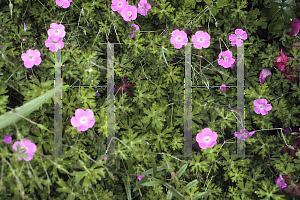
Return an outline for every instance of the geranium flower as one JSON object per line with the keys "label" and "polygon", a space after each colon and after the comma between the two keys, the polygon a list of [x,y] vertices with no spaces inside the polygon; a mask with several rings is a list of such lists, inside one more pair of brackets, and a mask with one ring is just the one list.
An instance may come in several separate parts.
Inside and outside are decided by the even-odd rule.
{"label": "geranium flower", "polygon": [[11,135],[4,135],[4,141],[3,139],[4,143],[9,144],[12,142],[12,138]]}
{"label": "geranium flower", "polygon": [[135,24],[131,24],[131,27],[135,27],[135,31],[132,32],[135,32],[129,36],[131,36],[131,38],[134,38],[134,33],[136,33],[138,29],[139,31],[139,26]]}
{"label": "geranium flower", "polygon": [[30,49],[25,52],[27,53],[23,53],[21,56],[21,57],[24,62],[24,66],[27,68],[32,68],[34,64],[35,65],[39,65],[41,62],[41,57],[40,57],[41,55],[38,49],[32,50]]}
{"label": "geranium flower", "polygon": [[227,88],[226,89],[226,85],[222,84],[222,86],[220,88],[222,92],[225,92]]}
{"label": "geranium flower", "polygon": [[121,14],[121,11],[128,5],[129,5],[127,1],[125,0],[112,0],[111,9],[114,11],[118,11],[119,14]]}
{"label": "geranium flower", "polygon": [[201,133],[198,133],[196,137],[196,141],[197,141],[201,149],[207,149],[209,146],[210,148],[213,147],[217,142],[217,134],[216,132],[212,132],[210,128],[204,128]]}
{"label": "geranium flower", "polygon": [[300,183],[296,184],[298,183],[294,182],[294,176],[292,173],[290,177],[287,176],[289,175],[284,175],[285,179],[285,182],[289,184],[289,186],[288,187],[284,187],[282,191],[286,194],[292,194],[294,190],[294,193],[296,197],[300,197]]}
{"label": "geranium flower", "polygon": [[115,92],[117,92],[117,97],[120,98],[120,94],[123,95],[123,91],[125,91],[126,92],[128,96],[133,97],[133,96],[129,90],[126,88],[131,87],[132,87],[136,84],[134,83],[127,83],[128,78],[126,75],[125,77],[121,83],[123,85],[121,86],[116,85]]}
{"label": "geranium flower", "polygon": [[24,25],[24,29],[26,32],[27,28],[25,22]]}
{"label": "geranium flower", "polygon": [[148,2],[147,4],[147,0],[140,0],[139,4],[138,5],[138,10],[137,8],[138,13],[144,16],[147,15],[147,11],[152,8],[151,7],[151,6]]}
{"label": "geranium flower", "polygon": [[259,82],[260,80],[260,85],[264,82],[267,76],[271,75],[271,73],[269,69],[263,69],[260,73]]}
{"label": "geranium flower", "polygon": [[235,62],[235,59],[232,58],[232,52],[228,50],[226,51],[224,51],[219,54],[218,64],[224,67],[224,68],[228,68],[232,66],[231,65]]}
{"label": "geranium flower", "polygon": [[71,2],[73,1],[71,0],[56,0],[56,4],[59,6],[62,6],[64,8],[68,8],[69,7]]}
{"label": "geranium flower", "polygon": [[210,44],[210,35],[206,32],[201,31],[197,31],[192,37],[192,41],[194,45],[195,48],[198,49],[202,49],[202,47],[204,48],[208,48]]}
{"label": "geranium flower", "polygon": [[[21,145],[20,146],[20,150],[24,151],[25,149],[25,152],[23,152],[29,156],[25,158],[24,157],[22,158],[26,161],[30,161],[33,157],[33,154],[36,152],[37,148],[36,144],[32,143],[30,140],[26,139],[22,139],[22,141],[17,141],[13,144],[12,148],[16,151],[17,151],[17,146]],[[23,160],[22,159],[19,155],[18,158],[19,160]],[[18,152],[18,153],[22,153],[20,152],[22,151]],[[15,153],[14,154],[15,156]]]}
{"label": "geranium flower", "polygon": [[181,49],[183,45],[186,45],[188,41],[187,34],[183,31],[184,30],[180,31],[176,29],[172,33],[172,37],[170,38],[170,42],[173,44],[176,49]]}
{"label": "geranium flower", "polygon": [[231,40],[231,45],[234,46],[241,47],[243,43],[244,42],[242,41],[247,39],[247,33],[241,29],[236,29],[235,32],[235,34],[231,34],[229,37],[230,42]]}
{"label": "geranium flower", "polygon": [[281,48],[281,56],[276,56],[277,58],[276,62],[273,62],[274,65],[279,68],[279,69],[282,73],[285,69],[287,61],[291,58],[293,57],[287,57],[283,52]]}
{"label": "geranium flower", "polygon": [[291,23],[287,28],[287,29],[291,27],[294,29],[290,32],[288,32],[291,36],[295,36],[299,33],[300,27],[300,19],[299,21],[296,17],[294,21],[294,22]]}
{"label": "geranium flower", "polygon": [[287,187],[287,184],[286,184],[284,179],[283,178],[281,174],[280,175],[278,179],[276,179],[276,185],[277,183],[280,191],[281,189]]}
{"label": "geranium flower", "polygon": [[57,49],[62,49],[64,47],[63,38],[59,38],[59,40],[55,40],[51,37],[47,37],[49,38],[45,41],[45,46],[48,47],[49,47],[50,51],[52,51],[53,52],[59,50]]}
{"label": "geranium flower", "polygon": [[234,136],[235,134],[235,138],[236,136],[239,140],[243,140],[243,141],[247,138],[248,138],[254,134],[256,132],[254,131],[250,132],[250,133],[245,129],[241,129],[240,132],[235,132]]}
{"label": "geranium flower", "polygon": [[47,32],[50,38],[51,36],[52,38],[52,39],[57,41],[58,40],[60,39],[58,38],[63,38],[65,35],[65,27],[61,24],[51,23],[50,28]]}
{"label": "geranium flower", "polygon": [[124,20],[127,21],[135,20],[137,17],[137,8],[134,6],[129,5],[125,6],[123,10],[120,12],[122,13],[120,13]]}
{"label": "geranium flower", "polygon": [[89,109],[85,110],[84,110],[80,108],[75,111],[75,117],[74,115],[71,119],[71,122],[72,126],[77,127],[78,131],[85,131],[89,129],[87,128],[92,128],[94,126],[95,122],[94,115],[93,111]]}
{"label": "geranium flower", "polygon": [[264,115],[268,114],[268,110],[269,112],[272,108],[272,105],[271,104],[267,104],[267,100],[266,99],[262,99],[258,100],[258,99],[254,101],[253,104],[255,106],[253,110],[257,113],[255,114],[260,114]]}
{"label": "geranium flower", "polygon": [[145,175],[138,175],[139,182]]}
{"label": "geranium flower", "polygon": [[282,154],[284,152],[289,152],[289,155],[295,158],[297,157],[296,154],[296,153],[298,150],[299,148],[300,150],[300,140],[298,139],[297,138],[295,142],[294,140],[293,147],[295,149],[288,148],[290,147],[282,148],[280,152]]}

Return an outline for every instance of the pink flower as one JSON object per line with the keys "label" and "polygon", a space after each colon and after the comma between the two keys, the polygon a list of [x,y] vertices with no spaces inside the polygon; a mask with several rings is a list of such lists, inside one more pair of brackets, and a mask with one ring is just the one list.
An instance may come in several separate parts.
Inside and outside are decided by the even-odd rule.
{"label": "pink flower", "polygon": [[35,49],[36,50],[32,50],[30,49],[25,52],[27,53],[23,53],[21,56],[21,57],[24,62],[24,66],[27,68],[32,68],[34,64],[35,65],[39,65],[41,63],[41,59],[40,55],[41,55],[39,51]]}
{"label": "pink flower", "polygon": [[61,24],[52,23],[50,26],[50,28],[47,32],[49,36],[50,38],[51,36],[54,40],[58,41],[56,40],[59,40],[59,38],[63,38],[65,35],[65,27]]}
{"label": "pink flower", "polygon": [[[32,143],[30,140],[26,139],[22,139],[22,141],[17,141],[13,144],[12,148],[16,151],[17,151],[17,146],[21,145],[20,146],[20,150],[24,153],[28,155],[28,157],[24,158],[24,157],[22,158],[26,161],[30,161],[33,157],[34,152],[36,152],[37,148],[36,144]],[[23,160],[22,159],[19,155],[18,158],[19,160]],[[17,153],[21,153],[21,151],[19,152]],[[24,151],[25,149],[25,152],[23,152]]]}
{"label": "pink flower", "polygon": [[220,88],[222,92],[225,92],[226,90],[226,85],[222,84],[222,86]]}
{"label": "pink flower", "polygon": [[259,82],[260,80],[260,85],[264,82],[267,76],[271,75],[271,73],[269,69],[263,69],[260,73]]}
{"label": "pink flower", "polygon": [[280,190],[283,188],[287,187],[287,184],[286,184],[284,179],[283,178],[281,174],[280,175],[278,179],[276,179],[276,185],[277,183]]}
{"label": "pink flower", "polygon": [[139,182],[145,175],[138,175]]}
{"label": "pink flower", "polygon": [[73,1],[71,0],[56,0],[56,4],[59,6],[62,6],[64,8],[68,8],[69,7],[71,2]]}
{"label": "pink flower", "polygon": [[78,131],[85,131],[89,129],[87,128],[91,128],[93,127],[95,123],[94,114],[92,110],[88,109],[85,111],[82,109],[80,108],[75,111],[75,117],[72,117],[71,122],[72,126],[77,127]]}
{"label": "pink flower", "polygon": [[137,17],[137,8],[134,6],[129,5],[125,6],[123,10],[120,12],[122,13],[120,13],[124,20],[127,21],[135,20]]}
{"label": "pink flower", "polygon": [[271,104],[267,104],[267,100],[265,99],[258,100],[258,99],[254,101],[253,104],[255,106],[253,110],[257,113],[255,114],[260,114],[264,115],[268,114],[268,110],[269,112],[272,108],[272,105]]}
{"label": "pink flower", "polygon": [[53,52],[59,50],[57,49],[62,49],[64,46],[63,39],[61,38],[60,37],[58,41],[53,39],[51,38],[53,37],[49,37],[45,42],[45,46],[48,47],[49,47],[50,51],[52,51]]}
{"label": "pink flower", "polygon": [[138,29],[139,31],[139,26],[135,24],[131,24],[131,27],[133,27],[134,25],[135,29],[135,30],[133,34],[129,35],[132,37],[130,38],[134,38],[134,33],[136,33]]}
{"label": "pink flower", "polygon": [[250,133],[245,129],[241,129],[240,132],[235,132],[234,136],[235,134],[235,138],[236,137],[240,140],[245,140],[245,139],[250,137],[251,136],[256,132],[254,131],[250,132]]}
{"label": "pink flower", "polygon": [[236,58],[233,64],[231,64],[230,68],[233,69],[235,67],[237,67],[237,61]]}
{"label": "pink flower", "polygon": [[147,0],[140,0],[139,4],[138,5],[138,10],[137,8],[138,13],[144,16],[147,15],[147,11],[152,8],[151,7],[151,6],[148,2],[147,4]]}
{"label": "pink flower", "polygon": [[183,45],[186,45],[188,41],[187,34],[182,30],[183,31],[175,30],[172,33],[172,37],[170,38],[170,42],[173,44],[176,49],[181,49]]}
{"label": "pink flower", "polygon": [[234,46],[241,47],[243,43],[243,40],[247,39],[247,33],[241,29],[236,29],[235,32],[235,34],[231,34],[229,37],[230,42],[231,40],[231,45]]}
{"label": "pink flower", "polygon": [[27,28],[25,22],[24,25],[24,29],[26,32]]}
{"label": "pink flower", "polygon": [[4,135],[4,141],[3,139],[4,143],[9,144],[12,142],[12,138],[11,135]]}
{"label": "pink flower", "polygon": [[127,1],[125,0],[112,0],[111,9],[114,11],[118,11],[119,14],[121,14],[121,11],[128,5],[129,5]]}
{"label": "pink flower", "polygon": [[25,37],[24,39],[23,37],[23,41],[26,41]]}
{"label": "pink flower", "polygon": [[224,52],[221,52],[219,55],[218,64],[224,67],[224,68],[228,68],[232,66],[231,65],[235,62],[235,59],[232,58],[232,52],[228,50]]}
{"label": "pink flower", "polygon": [[279,68],[279,69],[282,73],[285,69],[287,61],[291,58],[293,57],[287,57],[283,52],[281,48],[281,56],[276,56],[277,58],[276,62],[273,62],[274,65]]}
{"label": "pink flower", "polygon": [[202,131],[202,133],[198,133],[196,137],[196,141],[198,142],[200,148],[205,149],[207,149],[208,147],[212,147],[217,143],[216,139],[217,141],[217,134],[216,132],[212,132],[211,129],[207,128],[204,128]]}
{"label": "pink flower", "polygon": [[290,32],[288,32],[291,36],[295,36],[299,33],[300,27],[300,19],[299,21],[296,17],[294,21],[294,22],[290,24],[287,28],[287,29],[291,27],[294,29]]}
{"label": "pink flower", "polygon": [[202,47],[207,48],[210,44],[210,35],[206,32],[201,31],[197,31],[192,37],[192,42],[194,43],[194,47],[197,49],[201,49]]}

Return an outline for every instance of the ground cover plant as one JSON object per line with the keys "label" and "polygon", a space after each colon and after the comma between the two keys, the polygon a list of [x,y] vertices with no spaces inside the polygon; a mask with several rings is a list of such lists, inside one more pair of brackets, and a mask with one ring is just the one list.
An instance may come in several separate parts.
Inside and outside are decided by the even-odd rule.
{"label": "ground cover plant", "polygon": [[[0,129],[2,140],[0,146],[1,166],[0,199],[185,199],[300,199],[300,131],[299,106],[300,97],[299,74],[300,70],[299,33],[300,5],[293,0],[273,1],[196,0],[149,1],[119,0],[66,0],[51,0],[46,1],[18,0],[14,1],[0,1]],[[111,143],[106,137],[107,125],[106,112],[107,84],[107,42],[120,44],[114,44],[115,100],[115,153],[119,157],[109,157],[106,153]],[[192,89],[192,148],[194,157],[178,157],[184,154],[184,129],[185,81],[185,57],[187,45],[191,45],[192,73],[192,85],[203,85]],[[61,88],[53,85],[55,57],[59,55],[61,51],[61,68],[63,85],[69,85],[62,88],[62,150],[64,157],[46,156],[54,154],[54,93]],[[237,49],[244,45],[245,91],[245,119],[237,112],[236,84],[237,80]],[[254,157],[229,157],[236,154],[237,141],[244,141],[246,145],[245,154]],[[244,127],[237,133],[237,123]]]}

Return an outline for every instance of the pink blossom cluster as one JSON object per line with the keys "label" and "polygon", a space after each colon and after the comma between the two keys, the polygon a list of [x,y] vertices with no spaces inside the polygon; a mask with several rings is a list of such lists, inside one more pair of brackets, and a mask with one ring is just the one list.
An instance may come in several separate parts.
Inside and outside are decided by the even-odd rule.
{"label": "pink blossom cluster", "polygon": [[[212,131],[210,128],[204,128],[201,133],[198,133],[196,137],[196,141],[198,142],[199,146],[201,149],[205,149],[213,147],[217,142],[217,133]],[[272,105],[271,104],[267,104],[267,100],[266,99],[262,99],[258,100],[258,99],[253,102],[254,106],[255,106],[253,110],[254,110],[256,114],[260,114],[265,115],[272,109]],[[249,132],[245,129],[241,129],[240,132],[236,132],[234,133],[235,137],[239,139],[244,141],[245,139],[250,137],[251,136],[255,133],[255,131]],[[228,108],[232,109],[231,107]]]}
{"label": "pink blossom cluster", "polygon": [[47,32],[49,37],[48,38],[45,42],[45,46],[48,47],[49,47],[50,51],[52,51],[53,52],[59,50],[57,49],[61,49],[64,47],[63,38],[64,37],[66,33],[65,32],[65,27],[61,24],[52,23],[50,26],[50,28]]}
{"label": "pink blossom cluster", "polygon": [[56,4],[59,6],[60,6],[64,8],[68,8],[69,7],[71,2],[73,1],[71,0],[56,0]]}
{"label": "pink blossom cluster", "polygon": [[[210,45],[210,35],[206,32],[201,31],[197,31],[192,37],[192,41],[195,48],[197,49],[208,48]],[[188,41],[187,35],[182,29],[181,31],[177,29],[172,32],[172,36],[170,40],[170,41],[174,46],[175,48],[180,49],[181,49],[183,45],[186,45]],[[218,64],[224,67],[225,68],[233,68],[236,61],[232,56],[232,52],[228,50],[224,52],[221,52],[219,55]],[[238,46],[238,47],[242,46],[243,42],[243,40],[247,39],[247,33],[241,29],[235,29],[235,34],[231,34],[229,37],[232,46]]]}
{"label": "pink blossom cluster", "polygon": [[137,8],[134,6],[129,5],[129,3],[125,0],[112,0],[111,8],[113,11],[117,11],[122,16],[125,21],[129,21],[134,20],[137,18],[137,13],[138,13],[144,16],[147,15],[147,12],[150,8],[151,10],[151,6],[148,2],[147,4],[147,0],[140,0],[140,1]]}
{"label": "pink blossom cluster", "polygon": [[[149,9],[150,11],[151,7],[151,6],[148,2],[147,4],[147,0],[140,0],[140,1],[137,8],[134,6],[129,5],[129,3],[125,0],[112,0],[111,8],[113,11],[117,11],[122,16],[125,21],[129,21],[134,20],[137,18],[137,13],[141,14],[142,16],[146,16]],[[133,32],[130,36],[132,37],[130,38],[134,38],[134,33],[135,33],[139,30],[139,26],[133,23],[132,25],[131,23],[131,27],[134,27],[135,30]]]}

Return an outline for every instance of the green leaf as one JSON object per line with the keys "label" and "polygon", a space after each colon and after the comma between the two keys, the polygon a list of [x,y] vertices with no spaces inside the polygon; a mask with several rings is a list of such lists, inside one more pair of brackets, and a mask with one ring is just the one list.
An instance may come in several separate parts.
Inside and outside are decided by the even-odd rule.
{"label": "green leaf", "polygon": [[200,193],[190,199],[192,200],[196,200],[200,198],[201,197],[202,197],[208,193],[209,192],[203,192],[201,193]]}
{"label": "green leaf", "polygon": [[180,178],[185,171],[188,165],[188,163],[187,163],[181,167],[177,173],[177,177]]}
{"label": "green leaf", "polygon": [[181,190],[185,192],[198,184],[199,181],[196,179],[195,180],[188,183],[188,184]]}
{"label": "green leaf", "polygon": [[125,185],[126,195],[127,193],[127,199],[130,200],[132,199],[131,195],[131,191],[129,186],[129,182],[125,175],[122,175],[122,178]]}
{"label": "green leaf", "polygon": [[[183,195],[179,192],[173,187],[168,184],[164,183],[163,185],[169,189],[169,192],[170,190],[177,199],[182,199]],[[185,196],[184,198],[186,199]]]}
{"label": "green leaf", "polygon": [[296,132],[292,132],[291,134],[293,135],[297,135],[300,134],[300,133]]}
{"label": "green leaf", "polygon": [[163,184],[165,182],[162,180],[156,180],[148,182],[141,184],[144,186],[158,186]]}
{"label": "green leaf", "polygon": [[[24,117],[28,115],[37,109],[51,98],[54,98],[54,93],[59,90],[61,90],[62,84],[61,82],[61,84],[57,86],[51,90],[35,99],[34,99],[20,107],[16,108],[15,111],[19,113],[17,114],[24,116]],[[4,128],[9,125],[15,121],[15,122],[21,118],[20,116],[11,114],[12,113],[8,112],[0,116],[0,129]]]}
{"label": "green leaf", "polygon": [[170,189],[169,191],[168,189],[167,198],[165,199],[170,200],[172,199],[173,194]]}
{"label": "green leaf", "polygon": [[228,4],[228,0],[218,0],[217,3],[217,8],[221,8],[227,6]]}
{"label": "green leaf", "polygon": [[144,177],[138,182],[133,190],[133,192],[134,192],[144,186],[142,184],[146,182],[147,182],[147,177],[146,176]]}
{"label": "green leaf", "polygon": [[153,171],[153,177],[155,177],[156,176],[157,168],[156,162],[153,155],[151,153],[151,161],[152,165],[153,169],[152,167]]}
{"label": "green leaf", "polygon": [[[141,175],[148,175],[153,173],[153,169],[152,168],[142,173]],[[168,166],[158,166],[157,169],[157,171],[161,171],[168,168],[166,167]]]}
{"label": "green leaf", "polygon": [[166,121],[166,120],[163,114],[167,108],[166,107],[162,108],[155,102],[154,102],[151,107],[150,110],[148,110],[144,108],[143,109],[146,115],[142,120],[143,123],[150,123],[150,119],[152,119],[152,121],[157,128],[162,129],[163,125],[162,121],[163,122]]}
{"label": "green leaf", "polygon": [[254,192],[259,196],[257,197],[267,197],[264,199],[270,199],[271,196],[274,199],[278,199],[278,200],[282,199],[283,200],[285,196],[280,194],[274,194],[279,191],[278,186],[277,184],[273,184],[268,180],[266,179],[261,182],[263,183],[259,185],[263,188],[261,189],[257,189],[259,190]]}

